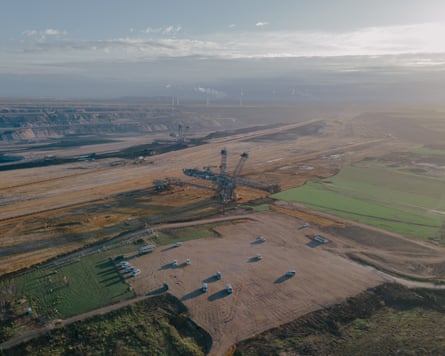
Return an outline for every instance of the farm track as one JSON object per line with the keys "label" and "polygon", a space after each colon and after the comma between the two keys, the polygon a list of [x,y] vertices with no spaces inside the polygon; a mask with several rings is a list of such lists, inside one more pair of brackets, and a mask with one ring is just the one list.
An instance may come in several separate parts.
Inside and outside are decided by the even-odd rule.
{"label": "farm track", "polygon": [[93,175],[101,171],[103,171],[111,168],[99,168],[101,169],[90,170],[86,172],[80,172],[62,176],[45,179],[41,179],[37,181],[25,183],[9,186],[4,187],[0,187],[0,191],[7,191],[11,189],[21,188],[24,187],[31,186],[35,187],[41,184],[48,183],[56,182],[61,180],[65,180],[69,178],[86,175]]}
{"label": "farm track", "polygon": [[56,213],[61,211],[65,211],[67,209],[84,207],[94,203],[107,201],[107,198],[97,198],[77,203],[67,204],[52,208],[31,212],[25,214],[8,217],[3,217],[5,218],[0,217],[0,222],[4,221],[6,222],[10,221],[12,222],[16,221],[22,223],[22,219],[26,217],[37,217],[44,216],[51,212],[52,213]]}

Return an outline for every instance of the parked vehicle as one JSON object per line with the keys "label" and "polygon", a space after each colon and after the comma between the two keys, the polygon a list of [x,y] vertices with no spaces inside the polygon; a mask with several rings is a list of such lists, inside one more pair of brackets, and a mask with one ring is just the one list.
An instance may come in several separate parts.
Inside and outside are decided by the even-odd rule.
{"label": "parked vehicle", "polygon": [[138,249],[138,253],[141,254],[142,254],[154,251],[156,247],[155,245],[148,245],[146,246],[141,247]]}
{"label": "parked vehicle", "polygon": [[123,268],[129,266],[129,262],[125,261],[121,261],[120,264],[121,268]]}
{"label": "parked vehicle", "polygon": [[316,236],[315,236],[314,240],[319,243],[322,244],[328,243],[328,239],[325,238],[325,237],[318,235]]}
{"label": "parked vehicle", "polygon": [[228,283],[226,287],[226,290],[228,294],[232,294],[233,290],[233,289],[230,283]]}

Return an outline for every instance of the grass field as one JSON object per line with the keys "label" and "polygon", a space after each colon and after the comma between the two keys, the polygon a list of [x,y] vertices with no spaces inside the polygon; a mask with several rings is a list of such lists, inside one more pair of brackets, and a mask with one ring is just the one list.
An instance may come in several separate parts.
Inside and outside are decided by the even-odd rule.
{"label": "grass field", "polygon": [[203,238],[216,237],[218,236],[218,233],[214,230],[215,226],[236,223],[234,222],[222,222],[224,223],[213,224],[209,224],[186,227],[175,229],[165,229],[156,233],[156,236],[150,238],[149,240],[153,243],[160,246],[164,245],[173,244],[176,242],[181,242]]}
{"label": "grass field", "polygon": [[445,223],[445,178],[428,176],[405,172],[376,161],[363,161],[354,165],[343,168],[338,175],[329,179],[310,182],[301,187],[274,194],[272,198],[300,202],[311,208],[412,237],[424,239],[432,238],[445,245],[445,237],[442,230]]}
{"label": "grass field", "polygon": [[413,153],[425,155],[445,155],[445,150],[429,148],[424,146],[425,147],[420,147],[414,150]]}
{"label": "grass field", "polygon": [[108,259],[108,252],[84,257],[63,265],[37,269],[15,279],[16,287],[18,296],[24,296],[29,302],[34,312],[43,317],[51,319],[64,318],[80,314],[87,311],[133,297],[133,293],[129,289],[128,285],[121,280],[121,276],[116,270],[113,262]]}
{"label": "grass field", "polygon": [[262,204],[257,206],[255,206],[254,209],[256,212],[268,211],[270,210],[269,205],[270,204]]}

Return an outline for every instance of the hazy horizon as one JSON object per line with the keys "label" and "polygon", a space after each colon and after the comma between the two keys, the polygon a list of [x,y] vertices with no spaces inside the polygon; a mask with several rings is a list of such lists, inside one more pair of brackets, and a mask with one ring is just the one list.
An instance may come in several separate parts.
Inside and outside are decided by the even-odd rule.
{"label": "hazy horizon", "polygon": [[0,16],[4,30],[0,35],[0,97],[106,98],[128,96],[175,96],[183,99],[208,100],[251,100],[294,101],[391,100],[408,102],[415,98],[424,103],[443,101],[443,78],[445,67],[445,45],[442,40],[445,29],[445,4],[440,1],[421,2],[396,0],[389,3],[380,0],[369,3],[346,0],[332,2],[319,0],[308,3],[288,0],[273,4],[266,1],[230,1],[219,4],[200,1],[133,1],[129,2],[109,1],[104,4],[99,1],[69,3],[51,0],[37,2],[7,1]]}

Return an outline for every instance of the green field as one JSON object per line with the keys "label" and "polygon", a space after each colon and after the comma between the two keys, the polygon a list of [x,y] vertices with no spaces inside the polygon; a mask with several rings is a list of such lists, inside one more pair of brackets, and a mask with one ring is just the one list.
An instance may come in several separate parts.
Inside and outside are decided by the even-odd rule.
{"label": "green field", "polygon": [[255,211],[260,212],[264,211],[268,211],[270,210],[269,205],[270,204],[260,204],[262,205],[255,206],[254,209]]}
{"label": "green field", "polygon": [[[17,293],[18,297],[26,297],[35,314],[51,319],[64,318],[80,314],[87,311],[133,297],[133,293],[129,289],[128,285],[121,280],[121,276],[114,267],[114,263],[108,259],[108,253],[98,253],[58,266],[54,266],[36,269],[15,279]],[[134,245],[133,250],[138,249]]]}
{"label": "green field", "polygon": [[413,153],[425,155],[445,155],[445,150],[429,148],[424,146],[425,147],[420,147],[414,150]]}
{"label": "green field", "polygon": [[153,243],[160,246],[164,245],[173,244],[176,242],[183,242],[197,239],[214,237],[218,237],[220,235],[213,229],[217,226],[236,223],[237,222],[231,221],[214,224],[206,224],[180,228],[170,229],[164,229],[158,232],[152,237],[148,240]]}
{"label": "green field", "polygon": [[445,234],[444,230],[445,220],[445,178],[422,175],[402,171],[379,162],[368,160],[343,168],[339,174],[332,178],[306,183],[303,187],[292,189],[272,195],[272,198],[300,202],[313,209],[321,211],[412,237],[423,239],[433,239],[445,245]]}

